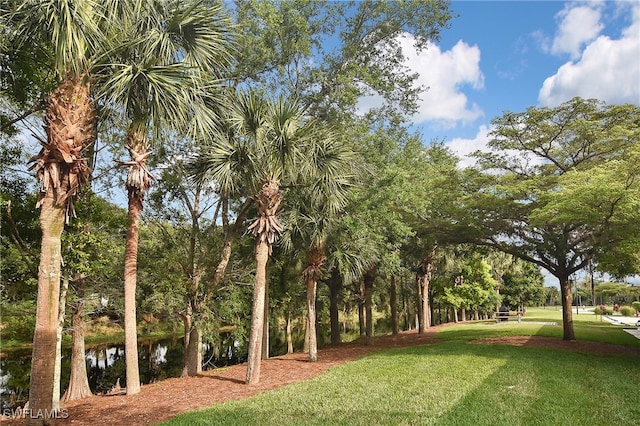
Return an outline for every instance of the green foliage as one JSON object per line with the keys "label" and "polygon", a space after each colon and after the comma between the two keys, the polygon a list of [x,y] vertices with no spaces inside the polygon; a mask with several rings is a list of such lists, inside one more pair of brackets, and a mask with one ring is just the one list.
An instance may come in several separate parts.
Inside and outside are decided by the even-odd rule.
{"label": "green foliage", "polygon": [[636,313],[636,308],[632,306],[621,306],[619,310],[620,314],[623,316],[634,316]]}
{"label": "green foliage", "polygon": [[529,262],[519,261],[521,268],[515,268],[511,271],[506,272],[503,277],[503,284],[500,288],[500,293],[503,297],[504,304],[514,310],[519,310],[524,307],[542,304],[545,298],[544,278],[538,267]]}
{"label": "green foliage", "polygon": [[35,300],[28,300],[15,301],[7,303],[5,300],[2,300],[2,314],[1,319],[2,323],[0,333],[2,340],[14,340],[22,342],[29,342],[33,341],[33,337],[35,326]]}
{"label": "green foliage", "polygon": [[640,301],[635,301],[630,304],[634,307],[637,312],[640,312]]}
{"label": "green foliage", "polygon": [[[576,98],[555,108],[530,108],[521,113],[507,113],[493,120],[495,128],[489,145],[495,152],[476,154],[486,169],[506,172],[500,175],[485,175],[486,181],[478,181],[478,191],[469,198],[469,207],[483,213],[476,222],[484,227],[485,241],[497,248],[542,266],[564,282],[569,275],[585,267],[596,256],[602,270],[617,273],[627,273],[633,270],[637,234],[635,230],[639,184],[636,160],[624,161],[625,157],[636,158],[638,150],[638,108],[631,105],[605,105],[598,101]],[[615,252],[621,257],[623,269],[613,271],[607,253]]]}

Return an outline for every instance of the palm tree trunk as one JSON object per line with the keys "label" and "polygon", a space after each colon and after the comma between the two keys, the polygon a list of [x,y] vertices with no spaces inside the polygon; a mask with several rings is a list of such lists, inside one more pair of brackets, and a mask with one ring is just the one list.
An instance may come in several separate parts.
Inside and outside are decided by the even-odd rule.
{"label": "palm tree trunk", "polygon": [[302,319],[302,321],[304,325],[304,338],[303,349],[303,353],[309,353],[309,342],[310,338],[309,329],[308,315],[305,315]]}
{"label": "palm tree trunk", "polygon": [[269,181],[264,183],[260,191],[255,197],[256,204],[260,216],[247,229],[252,232],[256,238],[255,254],[256,264],[256,269],[253,302],[252,318],[249,345],[246,381],[247,384],[255,384],[259,382],[264,328],[265,307],[267,278],[267,268],[271,247],[283,230],[277,218],[277,214],[282,198],[279,192],[279,181]]}
{"label": "palm tree trunk", "polygon": [[136,303],[135,297],[137,281],[137,261],[139,230],[139,215],[142,209],[142,201],[135,191],[129,189],[129,196],[128,215],[129,225],[127,231],[125,253],[124,279],[125,327],[125,350],[126,372],[126,391],[127,395],[132,395],[137,394],[140,390],[140,385],[138,359],[137,334]]}
{"label": "palm tree trunk", "polygon": [[60,409],[61,375],[61,354],[62,334],[65,321],[66,297],[69,284],[69,280],[66,275],[62,280],[62,285],[60,293],[57,336],[56,349],[56,361],[54,381],[54,391],[52,408],[56,411]]}
{"label": "palm tree trunk", "polygon": [[286,337],[287,349],[287,353],[290,354],[294,353],[293,341],[292,334],[292,326],[291,311],[287,312],[286,323]]}
{"label": "palm tree trunk", "polygon": [[376,268],[374,267],[365,273],[364,278],[365,303],[366,317],[366,341],[367,345],[373,345],[374,341],[373,333],[374,333],[372,309],[372,298],[374,281],[375,281]]}
{"label": "palm tree trunk", "polygon": [[246,380],[246,384],[255,384],[259,382],[260,376],[262,345],[262,338],[264,323],[264,313],[266,282],[266,268],[269,256],[269,243],[266,241],[257,240],[255,249],[256,271],[254,290],[251,328],[250,332],[248,358]]}
{"label": "palm tree trunk", "polygon": [[390,288],[390,294],[391,316],[392,334],[395,335],[399,334],[398,306],[397,295],[397,289],[396,278],[393,273],[391,277]]}
{"label": "palm tree trunk", "polygon": [[308,277],[305,281],[307,293],[307,306],[309,330],[309,361],[313,362],[317,362],[317,349],[318,351],[317,342],[316,319],[316,291],[317,283],[313,277]]}
{"label": "palm tree trunk", "polygon": [[269,358],[269,314],[270,316],[269,307],[269,290],[268,267],[268,263],[267,263],[265,275],[265,283],[264,320],[262,342],[261,359],[265,360]]}
{"label": "palm tree trunk", "polygon": [[[83,151],[95,141],[95,113],[90,95],[88,80],[81,76],[76,79],[64,80],[47,99],[47,110],[45,118],[45,129],[48,141],[38,155],[32,158],[33,164],[29,169],[36,169],[38,178],[42,182],[38,205],[40,209],[40,225],[42,232],[41,254],[38,276],[38,286],[36,320],[33,345],[29,398],[31,411],[35,413],[51,411],[53,407],[53,400],[55,373],[56,336],[57,332],[60,288],[61,238],[65,222],[73,213],[72,201],[88,178],[91,172],[82,156]],[[27,423],[33,425],[47,423],[47,418],[28,418]]]}
{"label": "palm tree trunk", "polygon": [[[40,264],[38,278],[38,285],[36,319],[32,355],[32,361],[30,381],[29,402],[31,410],[52,410],[54,385],[56,344],[58,321],[60,282],[61,248],[61,236],[64,226],[65,208],[55,203],[52,189],[44,197],[41,201],[40,224],[42,236]],[[28,424],[45,424],[44,419],[28,419]]]}
{"label": "palm tree trunk", "polygon": [[139,231],[139,216],[143,209],[143,198],[150,185],[152,177],[146,167],[146,160],[149,155],[146,139],[146,127],[144,122],[134,120],[128,128],[127,139],[127,148],[132,159],[125,163],[129,168],[126,185],[128,196],[128,225],[125,249],[124,282],[125,350],[126,372],[126,395],[133,395],[140,392],[140,384],[138,360],[136,306],[137,266]]}
{"label": "palm tree trunk", "polygon": [[339,344],[341,340],[340,333],[340,329],[338,305],[339,294],[342,287],[342,278],[337,268],[333,268],[328,283],[330,294],[330,324],[331,344]]}

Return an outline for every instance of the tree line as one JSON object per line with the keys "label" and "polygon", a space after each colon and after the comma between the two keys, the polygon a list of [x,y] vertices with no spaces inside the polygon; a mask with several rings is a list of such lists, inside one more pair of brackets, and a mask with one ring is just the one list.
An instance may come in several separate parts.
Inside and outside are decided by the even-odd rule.
{"label": "tree line", "polygon": [[[100,1],[87,0],[9,1],[1,2],[3,36],[1,41],[3,196],[3,303],[35,299],[35,325],[29,401],[35,411],[56,408],[56,354],[67,303],[72,311],[74,341],[80,363],[85,309],[117,311],[125,326],[126,394],[139,393],[137,338],[138,311],[181,318],[186,349],[184,375],[202,371],[202,340],[211,340],[221,326],[232,326],[248,350],[246,383],[259,381],[261,358],[269,354],[268,318],[284,319],[289,350],[293,350],[292,321],[304,312],[309,361],[317,360],[318,292],[327,292],[330,342],[340,342],[340,310],[358,309],[361,333],[373,344],[375,310],[388,306],[392,333],[416,324],[421,333],[436,323],[491,316],[502,302],[517,310],[545,298],[540,267],[558,279],[562,300],[564,339],[573,340],[571,275],[588,267],[620,277],[639,273],[638,107],[574,98],[556,107],[533,107],[494,118],[488,151],[475,153],[477,166],[461,169],[458,158],[440,141],[424,141],[409,125],[421,90],[413,85],[415,77],[403,67],[398,36],[411,32],[420,50],[445,30],[454,13],[446,1],[324,3],[306,0],[284,1],[235,0],[231,5],[208,0]],[[35,192],[17,172],[25,146],[18,133],[23,120],[41,121],[45,135],[33,134],[42,147],[27,162],[39,181]],[[127,195],[127,213],[91,191],[116,182]],[[362,113],[357,100],[368,94],[381,96],[381,106]],[[87,394],[80,369],[74,384],[76,398]]]}

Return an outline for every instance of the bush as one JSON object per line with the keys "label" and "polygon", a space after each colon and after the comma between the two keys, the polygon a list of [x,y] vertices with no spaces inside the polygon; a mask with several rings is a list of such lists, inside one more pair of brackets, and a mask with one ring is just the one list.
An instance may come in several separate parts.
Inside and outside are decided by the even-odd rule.
{"label": "bush", "polygon": [[613,315],[613,311],[614,312],[613,308],[606,307],[605,305],[599,305],[601,306],[597,307],[594,309],[594,313],[597,315]]}
{"label": "bush", "polygon": [[632,305],[638,313],[639,311],[640,313],[640,301],[634,301],[633,303],[632,301]]}
{"label": "bush", "polygon": [[634,316],[636,312],[636,310],[634,307],[630,306],[621,306],[619,310],[622,316]]}

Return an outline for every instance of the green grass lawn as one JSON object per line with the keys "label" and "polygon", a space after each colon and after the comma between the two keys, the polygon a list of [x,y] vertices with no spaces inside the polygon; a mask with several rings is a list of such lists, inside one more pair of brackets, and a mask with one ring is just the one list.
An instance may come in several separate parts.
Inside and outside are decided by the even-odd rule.
{"label": "green grass lawn", "polygon": [[[467,344],[466,340],[505,335],[529,335],[562,336],[562,327],[515,321],[509,324],[468,323],[447,327],[439,333],[440,343],[427,346],[381,351],[335,368],[312,380],[265,392],[248,399],[215,405],[209,409],[183,414],[164,424],[169,425],[478,425],[497,425],[636,424],[640,418],[640,359],[636,356],[605,356],[541,348]],[[639,340],[626,340],[627,334],[618,327],[603,323],[593,317],[576,320],[577,339],[602,341],[635,345]],[[560,319],[560,312],[553,314],[540,310],[527,313],[527,320],[550,321]]]}

